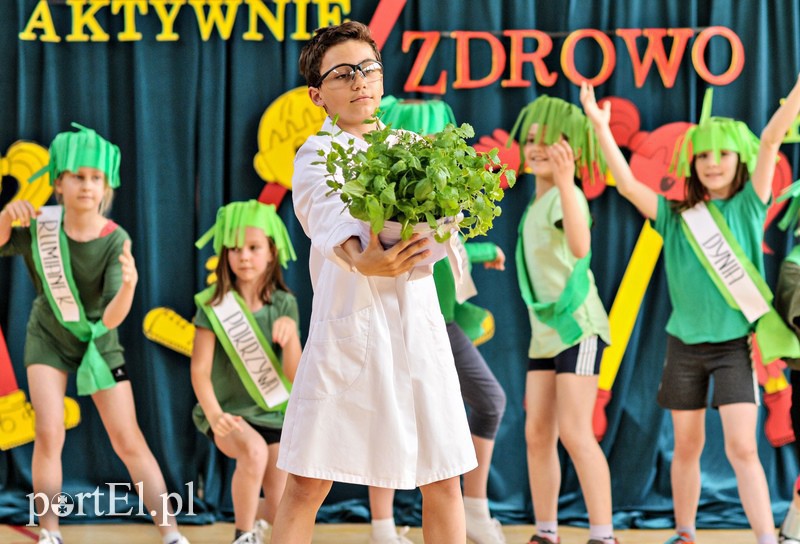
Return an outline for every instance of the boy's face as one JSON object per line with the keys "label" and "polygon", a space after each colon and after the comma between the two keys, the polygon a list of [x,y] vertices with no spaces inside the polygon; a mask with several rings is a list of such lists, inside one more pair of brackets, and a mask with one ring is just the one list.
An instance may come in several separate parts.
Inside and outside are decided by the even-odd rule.
{"label": "boy's face", "polygon": [[[332,89],[329,82],[330,74],[316,87],[309,87],[309,95],[313,103],[324,108],[330,117],[339,116],[338,125],[349,132],[362,133],[373,127],[362,123],[373,116],[379,105],[383,92],[383,79],[368,81],[358,72],[352,82],[345,86]],[[370,60],[374,60],[375,55],[369,44],[360,41],[350,40],[331,47],[324,55],[320,67],[320,74],[324,74],[332,68],[345,63],[367,67]]]}

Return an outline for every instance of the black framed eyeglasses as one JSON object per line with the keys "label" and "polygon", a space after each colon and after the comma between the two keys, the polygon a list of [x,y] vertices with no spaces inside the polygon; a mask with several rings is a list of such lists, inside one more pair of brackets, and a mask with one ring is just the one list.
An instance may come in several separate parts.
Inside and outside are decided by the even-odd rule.
{"label": "black framed eyeglasses", "polygon": [[374,82],[383,78],[383,67],[382,63],[376,60],[365,60],[358,64],[343,63],[335,66],[328,70],[319,77],[316,87],[319,88],[325,81],[329,89],[334,90],[341,89],[350,86],[355,79],[357,73],[360,73],[366,82]]}

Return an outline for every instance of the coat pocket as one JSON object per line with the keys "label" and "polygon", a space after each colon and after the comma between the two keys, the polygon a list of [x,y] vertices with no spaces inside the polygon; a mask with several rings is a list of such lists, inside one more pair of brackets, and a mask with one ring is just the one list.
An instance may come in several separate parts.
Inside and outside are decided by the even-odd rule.
{"label": "coat pocket", "polygon": [[359,379],[365,367],[370,338],[371,306],[344,317],[315,323],[305,347],[299,375],[294,385],[294,393],[298,398],[318,400],[342,394],[347,390]]}

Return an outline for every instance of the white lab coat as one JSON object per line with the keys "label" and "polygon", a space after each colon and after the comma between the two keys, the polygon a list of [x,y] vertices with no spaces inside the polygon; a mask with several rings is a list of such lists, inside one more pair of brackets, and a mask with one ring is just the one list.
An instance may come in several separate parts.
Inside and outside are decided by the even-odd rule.
{"label": "white lab coat", "polygon": [[[322,159],[316,151],[330,148],[330,136],[310,136],[294,158],[293,199],[296,214],[311,243],[310,270],[314,294],[309,334],[290,397],[282,435],[278,466],[291,473],[313,478],[399,489],[408,489],[462,474],[477,466],[452,355],[432,276],[408,281],[408,274],[397,278],[367,277],[353,271],[333,250],[352,236],[359,236],[369,225],[348,215],[338,195],[326,196],[325,166],[311,164]],[[327,118],[322,129],[334,133],[338,131]],[[344,144],[354,136],[344,133],[336,137]]]}

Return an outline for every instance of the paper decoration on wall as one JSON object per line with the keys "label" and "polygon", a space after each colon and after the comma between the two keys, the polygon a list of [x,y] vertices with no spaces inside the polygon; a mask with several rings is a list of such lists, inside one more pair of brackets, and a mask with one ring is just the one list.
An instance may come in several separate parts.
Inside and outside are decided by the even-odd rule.
{"label": "paper decoration on wall", "polygon": [[791,408],[792,388],[783,372],[787,365],[783,360],[779,359],[774,360],[768,364],[764,364],[758,342],[758,336],[754,335],[751,345],[751,354],[759,385],[764,388],[763,403],[767,410],[767,415],[764,425],[765,434],[770,444],[777,448],[796,441],[790,414]]}
{"label": "paper decoration on wall", "polygon": [[609,312],[609,320],[611,336],[611,345],[603,351],[598,386],[598,397],[593,418],[593,430],[597,439],[602,440],[607,429],[607,420],[605,416],[605,408],[610,400],[612,387],[615,380],[636,321],[646,290],[651,278],[663,245],[663,239],[650,225],[646,219]]}
{"label": "paper decoration on wall", "polygon": [[264,112],[259,123],[258,134],[258,152],[254,158],[254,167],[258,175],[268,184],[259,200],[268,204],[275,204],[278,208],[287,190],[291,190],[291,182],[293,171],[293,163],[296,152],[309,136],[317,133],[326,116],[325,111],[311,102],[306,87],[298,87],[283,94],[271,103]]}
{"label": "paper decoration on wall", "polygon": [[143,330],[145,337],[156,343],[169,348],[181,354],[191,357],[195,332],[195,326],[170,308],[159,307],[147,312],[143,322]]}
{"label": "paper decoration on wall", "polygon": [[[18,385],[2,330],[0,330],[0,450],[8,450],[33,441],[35,437],[35,414],[23,391],[19,389]],[[64,420],[66,429],[72,429],[80,423],[80,407],[74,399],[65,396],[64,403]]]}
{"label": "paper decoration on wall", "polygon": [[27,200],[37,209],[46,203],[52,193],[48,173],[32,182],[28,181],[30,177],[49,163],[49,154],[47,148],[33,142],[25,141],[17,141],[10,146],[5,156],[0,156],[0,185],[2,181],[2,177],[9,176],[15,179],[17,183],[17,191],[10,200]]}

